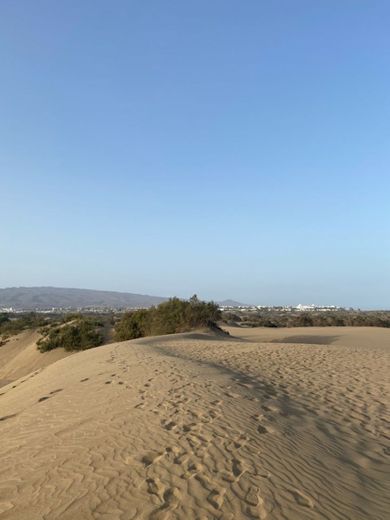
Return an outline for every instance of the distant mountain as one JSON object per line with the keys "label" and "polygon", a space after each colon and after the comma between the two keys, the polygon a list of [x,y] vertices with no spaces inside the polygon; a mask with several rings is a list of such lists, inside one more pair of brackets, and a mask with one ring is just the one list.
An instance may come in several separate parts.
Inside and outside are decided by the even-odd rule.
{"label": "distant mountain", "polygon": [[227,299],[219,302],[217,303],[221,306],[230,307],[245,307],[249,305],[241,303],[230,299]]}
{"label": "distant mountain", "polygon": [[14,287],[8,288],[0,289],[0,308],[7,308],[11,307],[17,310],[23,309],[28,310],[39,310],[55,308],[70,308],[75,309],[84,307],[101,307],[118,308],[149,307],[160,303],[167,300],[167,298],[161,297],[120,292],[66,288],[46,287]]}

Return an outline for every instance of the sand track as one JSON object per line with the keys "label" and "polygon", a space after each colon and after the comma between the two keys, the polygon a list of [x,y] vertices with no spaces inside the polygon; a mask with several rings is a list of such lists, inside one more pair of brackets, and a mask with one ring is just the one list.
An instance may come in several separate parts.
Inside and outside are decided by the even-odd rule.
{"label": "sand track", "polygon": [[388,385],[389,350],[384,346],[375,348],[309,345],[263,344],[223,339],[205,335],[181,335],[109,345],[71,356],[0,389],[0,518],[20,520],[128,519],[319,519],[384,520],[390,508]]}

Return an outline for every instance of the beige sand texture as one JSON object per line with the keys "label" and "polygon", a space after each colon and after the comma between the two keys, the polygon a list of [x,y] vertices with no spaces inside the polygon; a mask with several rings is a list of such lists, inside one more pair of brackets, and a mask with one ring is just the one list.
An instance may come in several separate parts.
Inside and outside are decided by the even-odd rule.
{"label": "beige sand texture", "polygon": [[40,370],[58,360],[71,355],[63,349],[59,349],[41,354],[37,349],[36,341],[42,336],[38,332],[29,330],[10,338],[4,345],[0,347],[0,387],[15,380],[35,371]]}
{"label": "beige sand texture", "polygon": [[270,328],[260,327],[250,328],[224,327],[231,335],[257,342],[298,343],[349,346],[356,347],[356,346],[368,348],[381,346],[390,349],[390,330],[386,328],[376,327],[358,327],[331,326],[327,327],[304,327],[282,328]]}
{"label": "beige sand texture", "polygon": [[204,333],[169,336],[108,345],[63,359],[0,390],[0,518],[17,520],[138,519],[261,519],[292,520],[319,519],[384,520],[390,518],[390,460],[388,400],[390,344],[382,339],[376,343],[373,329],[370,347],[358,346],[261,343],[233,338],[225,339]]}

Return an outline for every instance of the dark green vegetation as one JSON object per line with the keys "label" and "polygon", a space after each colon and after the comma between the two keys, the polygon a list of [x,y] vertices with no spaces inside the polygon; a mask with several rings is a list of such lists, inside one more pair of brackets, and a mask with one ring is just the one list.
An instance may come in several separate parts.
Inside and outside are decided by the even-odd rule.
{"label": "dark green vegetation", "polygon": [[24,331],[30,329],[35,329],[45,324],[46,320],[43,316],[33,312],[14,316],[7,313],[0,313],[0,335],[6,338]]}
{"label": "dark green vegetation", "polygon": [[318,311],[306,312],[275,310],[261,310],[255,311],[250,310],[246,311],[227,311],[223,312],[222,317],[223,322],[231,326],[252,327],[272,327],[276,328],[281,327],[340,326],[363,326],[390,327],[390,311],[367,311],[341,310],[322,312]]}
{"label": "dark green vegetation", "polygon": [[68,351],[75,351],[84,350],[102,345],[104,338],[102,332],[104,324],[101,320],[78,315],[73,315],[64,317],[64,323],[59,325],[55,323],[47,326],[41,329],[43,336],[38,342],[38,347],[41,352],[45,352],[57,348],[61,347]]}
{"label": "dark green vegetation", "polygon": [[[112,332],[115,314],[109,313],[98,314],[85,312],[66,314],[50,313],[0,314],[0,346],[6,341],[9,336],[28,330],[37,330],[42,336],[38,343],[38,348],[42,353],[58,348],[63,348],[68,351],[77,351],[96,347],[112,340]],[[217,304],[210,302],[202,302],[195,295],[188,301],[173,298],[155,307],[128,312],[117,316],[115,330],[115,340],[119,341],[138,338],[143,336],[158,335],[189,331],[202,327],[217,327],[216,323],[221,319],[221,313]]]}
{"label": "dark green vegetation", "polygon": [[221,319],[221,313],[217,304],[210,302],[205,302],[201,301],[194,295],[189,301],[172,298],[166,302],[162,303],[156,307],[129,312],[123,315],[122,319],[116,324],[115,331],[115,340],[122,341],[147,336],[160,335],[191,331],[197,328],[206,327],[216,327],[216,323]]}

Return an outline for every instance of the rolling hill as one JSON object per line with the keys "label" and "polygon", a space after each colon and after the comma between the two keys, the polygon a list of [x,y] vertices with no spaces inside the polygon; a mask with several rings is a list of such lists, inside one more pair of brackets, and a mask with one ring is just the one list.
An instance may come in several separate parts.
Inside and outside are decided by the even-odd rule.
{"label": "rolling hill", "polygon": [[123,308],[140,307],[147,307],[159,304],[168,298],[122,292],[106,291],[84,289],[68,288],[46,287],[12,287],[8,288],[0,289],[0,308],[12,308],[18,310],[22,309],[29,310],[34,310],[56,308],[74,308],[97,307]]}

